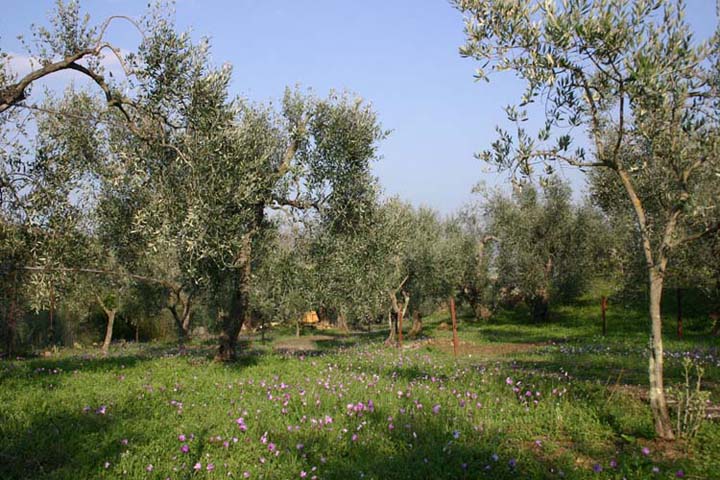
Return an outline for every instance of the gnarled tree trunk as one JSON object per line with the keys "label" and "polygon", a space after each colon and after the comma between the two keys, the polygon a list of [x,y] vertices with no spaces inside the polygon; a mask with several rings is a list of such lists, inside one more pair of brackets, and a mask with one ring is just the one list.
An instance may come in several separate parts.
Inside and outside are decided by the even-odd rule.
{"label": "gnarled tree trunk", "polygon": [[546,322],[549,318],[549,296],[546,289],[540,289],[531,300],[531,310],[532,318],[535,323],[541,323]]}
{"label": "gnarled tree trunk", "polygon": [[239,269],[235,271],[234,287],[229,311],[222,319],[221,330],[219,341],[219,349],[215,359],[219,361],[231,361],[237,358],[237,339],[243,324],[249,314],[251,271],[251,260],[252,240],[249,233],[244,240],[242,250],[238,258]]}
{"label": "gnarled tree trunk", "polygon": [[[390,334],[385,343],[393,342],[394,344],[396,337],[399,342],[402,342],[402,324],[401,322],[404,317],[408,307],[410,299],[410,295],[402,289],[402,287],[408,279],[407,275],[402,281],[395,291],[390,292],[391,309],[390,318]],[[402,290],[403,299],[402,306],[397,300],[397,293]]]}
{"label": "gnarled tree trunk", "polygon": [[552,256],[549,256],[545,264],[543,270],[544,282],[543,286],[537,289],[532,297],[530,306],[531,310],[532,318],[535,323],[541,323],[546,322],[549,318],[550,285],[553,268],[554,264]]}
{"label": "gnarled tree trunk", "polygon": [[422,331],[423,326],[420,312],[416,310],[413,313],[413,321],[411,329],[408,334],[408,338],[415,338],[419,336]]}
{"label": "gnarled tree trunk", "polygon": [[109,350],[112,340],[114,323],[117,309],[109,307],[100,297],[99,295],[95,295],[97,300],[107,317],[106,331],[103,343],[101,349],[102,353],[106,356],[108,354]]}
{"label": "gnarled tree trunk", "polygon": [[391,345],[395,345],[397,341],[397,319],[392,311],[388,311],[389,334],[387,338],[384,343],[389,346]]}
{"label": "gnarled tree trunk", "polygon": [[12,290],[10,303],[6,311],[6,324],[7,328],[6,351],[9,359],[15,352],[15,343],[17,328],[17,319],[19,315],[19,311],[15,288]]}
{"label": "gnarled tree trunk", "polygon": [[339,312],[336,319],[336,325],[339,330],[344,333],[349,333],[349,327],[347,322],[347,318],[344,312]]}
{"label": "gnarled tree trunk", "polygon": [[172,314],[176,325],[178,336],[178,347],[181,354],[185,350],[184,346],[185,342],[190,336],[191,307],[192,305],[192,295],[183,294],[179,289],[173,292],[174,299],[174,303],[168,305],[168,308]]}

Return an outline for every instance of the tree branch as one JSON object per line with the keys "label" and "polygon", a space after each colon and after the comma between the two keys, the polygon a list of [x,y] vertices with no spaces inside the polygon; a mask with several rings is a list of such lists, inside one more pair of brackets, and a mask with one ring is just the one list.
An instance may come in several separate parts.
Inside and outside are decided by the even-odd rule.
{"label": "tree branch", "polygon": [[277,205],[270,208],[277,208],[287,206],[300,210],[307,210],[313,208],[316,210],[320,210],[320,206],[318,202],[314,201],[297,199],[289,199],[277,197],[274,196],[272,200]]}
{"label": "tree branch", "polygon": [[134,280],[162,285],[170,289],[174,292],[179,291],[182,287],[169,281],[141,275],[121,272],[103,269],[84,268],[62,267],[28,266],[25,266],[23,269],[30,272],[47,273],[52,272],[75,273],[84,273],[102,275],[130,278]]}
{"label": "tree branch", "polygon": [[713,225],[708,226],[708,227],[701,231],[691,235],[688,235],[676,241],[674,245],[689,243],[700,239],[704,237],[720,231],[720,222],[718,222]]}
{"label": "tree branch", "polygon": [[87,56],[93,55],[97,55],[96,49],[85,49],[75,54],[67,57],[59,61],[46,64],[41,68],[33,71],[24,76],[20,81],[5,88],[0,92],[0,114],[20,102],[26,99],[25,90],[34,82],[46,76],[62,70],[69,69],[71,64]]}

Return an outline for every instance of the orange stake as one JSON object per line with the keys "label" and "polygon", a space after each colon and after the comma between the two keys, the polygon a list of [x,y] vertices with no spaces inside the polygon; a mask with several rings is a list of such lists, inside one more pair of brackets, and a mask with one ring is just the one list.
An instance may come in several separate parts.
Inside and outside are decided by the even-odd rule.
{"label": "orange stake", "polygon": [[457,324],[454,297],[450,297],[450,309],[452,321],[453,339],[454,356],[457,357],[458,340],[457,329]]}

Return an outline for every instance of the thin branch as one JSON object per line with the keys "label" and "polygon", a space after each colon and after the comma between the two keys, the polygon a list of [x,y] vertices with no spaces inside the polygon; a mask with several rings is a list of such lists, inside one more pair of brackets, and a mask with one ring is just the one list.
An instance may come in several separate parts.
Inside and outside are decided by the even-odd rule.
{"label": "thin branch", "polygon": [[306,210],[311,209],[320,210],[320,205],[317,201],[303,200],[298,198],[294,199],[288,199],[276,197],[273,197],[272,201],[276,204],[270,207],[273,208],[291,207],[295,209],[302,210]]}
{"label": "thin branch", "polygon": [[621,80],[619,90],[620,97],[619,102],[619,115],[618,132],[618,136],[613,152],[613,164],[617,164],[617,160],[620,149],[624,135],[624,119],[625,103],[624,84]]}
{"label": "thin branch", "polygon": [[605,162],[601,161],[597,162],[582,162],[572,157],[560,154],[556,151],[550,150],[543,150],[534,152],[531,156],[536,157],[553,157],[557,159],[565,162],[572,166],[580,168],[589,168],[607,166]]}
{"label": "thin branch", "polygon": [[132,24],[136,28],[143,38],[143,40],[147,39],[143,30],[136,21],[130,17],[122,15],[114,15],[107,18],[103,23],[100,29],[96,44],[96,50],[99,50],[104,37],[106,31],[112,21],[116,19],[122,19],[127,21]]}
{"label": "thin branch", "polygon": [[692,242],[720,231],[720,222],[717,222],[716,224],[708,226],[708,227],[701,231],[691,235],[688,235],[676,241],[673,246]]}
{"label": "thin branch", "polygon": [[141,275],[122,272],[104,269],[61,267],[31,266],[25,266],[23,269],[30,272],[47,273],[51,272],[74,273],[84,273],[102,275],[130,278],[134,280],[162,285],[176,292],[182,287],[169,281]]}

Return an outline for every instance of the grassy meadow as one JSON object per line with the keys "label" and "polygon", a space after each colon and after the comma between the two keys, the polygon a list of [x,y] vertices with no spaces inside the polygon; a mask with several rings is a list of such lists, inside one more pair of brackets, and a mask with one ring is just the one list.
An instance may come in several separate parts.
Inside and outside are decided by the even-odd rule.
{"label": "grassy meadow", "polygon": [[[600,337],[599,308],[590,300],[554,309],[551,324],[528,325],[522,312],[502,312],[485,324],[461,315],[459,356],[454,359],[447,314],[441,312],[425,320],[425,336],[398,349],[383,345],[386,332],[380,329],[349,334],[307,331],[299,340],[283,329],[270,332],[264,344],[259,337],[246,340],[241,361],[230,365],[212,362],[213,343],[192,343],[187,354],[179,357],[173,344],[116,345],[107,359],[92,350],[62,350],[49,357],[24,358],[0,362],[0,479],[38,478],[61,479],[99,478],[158,479],[224,478],[279,479],[373,479],[408,478],[569,479],[720,478],[720,424],[706,419],[694,439],[667,443],[655,439],[646,393],[646,323],[642,309],[610,303],[608,336]],[[720,401],[720,354],[705,321],[689,307],[684,340],[676,339],[672,315],[666,319],[666,382],[672,386],[683,382],[681,358],[689,355],[704,367],[703,389],[710,391],[713,405]]]}

